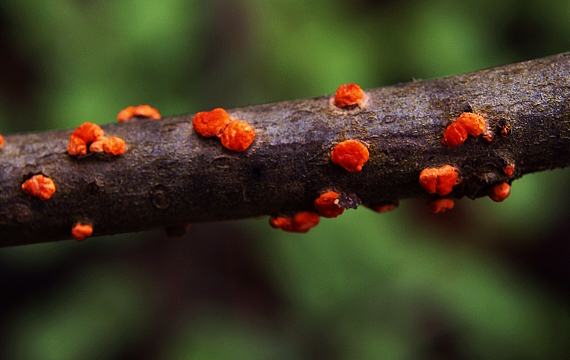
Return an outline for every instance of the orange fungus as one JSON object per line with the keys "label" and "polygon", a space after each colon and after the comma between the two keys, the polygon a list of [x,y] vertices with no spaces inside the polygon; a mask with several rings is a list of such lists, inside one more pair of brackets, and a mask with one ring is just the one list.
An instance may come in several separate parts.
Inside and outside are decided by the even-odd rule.
{"label": "orange fungus", "polygon": [[247,122],[239,120],[234,120],[228,125],[226,127],[220,137],[223,146],[229,150],[239,152],[246,150],[251,144],[254,140],[255,136],[255,131]]}
{"label": "orange fungus", "polygon": [[22,190],[26,193],[30,195],[38,197],[42,200],[46,200],[50,199],[52,195],[56,192],[56,188],[54,182],[50,178],[40,174],[32,177],[26,180],[22,185]]}
{"label": "orange fungus", "polygon": [[87,147],[92,143],[104,139],[104,131],[97,125],[89,122],[85,122],[77,128],[75,130],[71,135],[67,150],[69,154],[73,156],[84,155],[87,153]]}
{"label": "orange fungus", "polygon": [[505,182],[503,182],[497,185],[496,185],[490,189],[488,195],[493,201],[497,202],[501,202],[507,198],[510,194],[510,192],[511,188],[509,184]]}
{"label": "orange fungus", "polygon": [[313,212],[304,211],[296,214],[292,220],[293,231],[303,233],[307,233],[310,229],[318,224],[320,220],[319,215]]}
{"label": "orange fungus", "polygon": [[427,204],[429,209],[431,212],[436,214],[438,213],[442,213],[452,209],[454,206],[454,202],[452,199],[444,198],[439,198],[441,199],[436,199],[428,202]]}
{"label": "orange fungus", "polygon": [[336,105],[343,108],[356,106],[361,107],[364,101],[364,93],[362,89],[359,85],[351,83],[346,85],[340,85],[335,94],[334,100]]}
{"label": "orange fungus", "polygon": [[83,140],[87,143],[90,143],[104,137],[104,132],[101,127],[95,124],[89,122],[85,122],[77,128],[72,134],[72,136],[75,136]]}
{"label": "orange fungus", "polygon": [[467,139],[468,135],[475,136],[481,135],[485,132],[486,124],[483,116],[475,113],[463,112],[454,122],[447,127],[442,142],[446,146],[456,146],[462,144]]}
{"label": "orange fungus", "polygon": [[504,169],[503,168],[505,174],[510,177],[511,176],[514,174],[515,169],[515,165],[513,164],[509,164],[505,166]]}
{"label": "orange fungus", "polygon": [[72,134],[67,148],[68,153],[73,156],[83,155],[87,154],[87,149],[90,152],[104,152],[115,156],[123,154],[125,150],[125,143],[122,139],[115,137],[106,138],[102,129],[98,125],[87,122],[78,127]]}
{"label": "orange fungus", "polygon": [[334,164],[342,167],[349,172],[357,172],[361,171],[363,166],[369,159],[369,152],[366,146],[355,140],[346,140],[335,146],[331,153],[331,159]]}
{"label": "orange fungus", "polygon": [[136,109],[134,106],[128,106],[128,107],[122,110],[118,113],[117,118],[118,122],[125,122],[129,120],[129,119],[133,117]]}
{"label": "orange fungus", "polygon": [[395,208],[399,206],[399,201],[397,200],[393,200],[395,201],[391,201],[374,204],[365,204],[365,206],[371,209],[376,212],[381,213],[391,211],[395,209]]}
{"label": "orange fungus", "polygon": [[103,152],[103,145],[107,140],[107,138],[103,138],[91,143],[91,145],[89,147],[89,152]]}
{"label": "orange fungus", "polygon": [[269,222],[272,227],[276,228],[280,228],[285,231],[290,232],[306,233],[312,228],[318,224],[320,220],[319,215],[313,212],[305,211],[296,214],[293,218],[287,217],[271,217]]}
{"label": "orange fungus", "polygon": [[71,135],[70,140],[68,144],[67,150],[68,152],[71,156],[84,155],[87,153],[87,143],[83,140],[77,136]]}
{"label": "orange fungus", "polygon": [[125,152],[126,145],[123,139],[116,137],[109,137],[103,142],[102,147],[102,148],[105,152],[106,153],[114,156],[121,155]]}
{"label": "orange fungus", "polygon": [[135,116],[145,117],[150,118],[157,120],[161,119],[161,116],[158,110],[146,104],[135,106],[129,106],[118,113],[117,118],[119,122],[125,122]]}
{"label": "orange fungus", "polygon": [[137,116],[147,117],[153,119],[157,120],[161,119],[161,116],[158,110],[146,104],[142,104],[144,105],[139,105],[136,107],[134,115]]}
{"label": "orange fungus", "polygon": [[82,223],[78,223],[73,226],[73,227],[71,232],[73,237],[78,241],[81,241],[88,237],[92,235],[93,230],[93,226],[90,224]]}
{"label": "orange fungus", "polygon": [[339,193],[332,191],[327,191],[319,196],[314,202],[314,205],[320,215],[327,218],[335,218],[340,215],[344,212],[344,208],[339,205],[338,199],[341,195]]}
{"label": "orange fungus", "polygon": [[287,217],[282,217],[278,216],[276,217],[270,217],[269,222],[271,227],[278,229],[279,228],[283,229],[285,231],[292,231],[292,225],[291,218]]}
{"label": "orange fungus", "polygon": [[213,110],[208,112],[200,112],[195,115],[193,119],[193,126],[196,132],[205,137],[220,136],[228,125],[231,120],[228,113],[224,109],[220,108],[217,108]]}
{"label": "orange fungus", "polygon": [[4,140],[1,134],[0,137],[0,148],[2,148],[4,144]]}
{"label": "orange fungus", "polygon": [[458,183],[458,170],[450,165],[446,165],[439,168],[426,168],[420,173],[419,180],[421,187],[429,193],[434,194],[436,193],[441,196],[447,195],[452,191],[452,187]]}

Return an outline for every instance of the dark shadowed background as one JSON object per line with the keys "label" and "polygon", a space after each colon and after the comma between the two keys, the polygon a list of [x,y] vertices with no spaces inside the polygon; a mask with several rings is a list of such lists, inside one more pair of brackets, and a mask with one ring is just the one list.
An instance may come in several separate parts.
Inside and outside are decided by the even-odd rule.
{"label": "dark shadowed background", "polygon": [[[570,170],[554,170],[526,176],[513,184],[511,196],[502,204],[485,199],[457,201],[454,211],[438,215],[430,214],[423,200],[406,200],[392,213],[378,214],[364,208],[348,211],[337,219],[322,219],[320,225],[303,236],[270,229],[267,218],[214,224],[194,224],[183,238],[167,238],[165,230],[46,244],[0,249],[0,357],[11,359],[316,359],[566,359],[570,351]],[[355,82],[368,89],[418,79],[447,76],[570,50],[570,3],[566,1],[482,1],[258,0],[192,1],[90,0],[5,0],[0,3],[0,134],[74,127],[86,121],[115,122],[119,109],[147,102],[167,115],[332,94],[341,83]]]}

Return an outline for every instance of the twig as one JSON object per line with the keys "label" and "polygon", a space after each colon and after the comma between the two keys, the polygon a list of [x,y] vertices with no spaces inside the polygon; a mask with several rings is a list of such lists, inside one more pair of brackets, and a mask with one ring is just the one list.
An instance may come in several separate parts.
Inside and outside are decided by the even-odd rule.
{"label": "twig", "polygon": [[[451,164],[460,170],[461,183],[453,188],[453,196],[474,198],[485,195],[491,184],[512,180],[530,172],[568,166],[570,155],[570,53],[549,57],[441,79],[418,81],[365,91],[368,99],[363,109],[343,110],[332,106],[329,96],[238,108],[228,111],[232,117],[247,121],[257,131],[253,146],[243,153],[232,153],[222,148],[218,139],[202,138],[193,131],[191,114],[165,118],[159,121],[143,120],[103,126],[106,135],[123,137],[127,144],[126,154],[115,158],[98,153],[81,159],[69,156],[66,151],[71,130],[5,136],[5,146],[0,151],[0,246],[45,242],[70,238],[71,227],[80,220],[94,223],[94,236],[130,232],[189,223],[241,219],[271,214],[313,210],[313,202],[322,190],[333,189],[342,193],[354,193],[365,203],[429,196],[419,185],[418,178],[423,168]],[[485,116],[490,130],[496,134],[492,142],[470,137],[463,145],[449,148],[442,145],[441,140],[446,127],[468,107]],[[346,139],[358,139],[369,145],[370,159],[360,173],[349,173],[330,162],[330,152],[335,144]],[[57,191],[50,200],[42,201],[24,193],[20,188],[24,180],[40,172],[55,181]],[[499,123],[510,125],[512,133],[504,138],[498,134]],[[502,171],[506,164],[515,164],[515,174],[509,177]]]}

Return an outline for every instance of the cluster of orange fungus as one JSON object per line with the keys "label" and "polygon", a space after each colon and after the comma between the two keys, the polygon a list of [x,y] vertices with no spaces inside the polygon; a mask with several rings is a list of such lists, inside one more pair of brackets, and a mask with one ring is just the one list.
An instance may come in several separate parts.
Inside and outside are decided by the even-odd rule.
{"label": "cluster of orange fungus", "polygon": [[369,152],[366,146],[355,140],[346,140],[335,146],[331,153],[331,159],[334,164],[342,167],[349,172],[357,172],[361,171],[363,166],[369,159]]}
{"label": "cluster of orange fungus", "polygon": [[399,206],[399,202],[398,200],[394,200],[394,201],[385,202],[376,204],[365,204],[365,206],[369,208],[378,213],[382,213],[394,210],[395,208]]}
{"label": "cluster of orange fungus", "polygon": [[142,104],[144,105],[133,106],[129,106],[119,112],[117,116],[118,122],[125,122],[136,116],[145,117],[157,120],[161,119],[161,115],[157,109],[150,106],[151,105]]}
{"label": "cluster of orange fungus", "polygon": [[513,175],[515,171],[515,165],[513,164],[509,164],[505,166],[503,170],[504,170],[505,175],[509,176],[509,177]]}
{"label": "cluster of orange fungus", "polygon": [[223,146],[230,151],[243,152],[252,144],[255,138],[255,131],[247,122],[240,120],[233,120],[225,110],[220,107],[208,112],[200,112],[195,115],[193,119],[193,126],[196,132],[205,137],[212,137],[216,136],[220,138]]}
{"label": "cluster of orange fungus", "polygon": [[318,214],[311,212],[306,211],[298,213],[293,217],[271,217],[269,221],[270,225],[274,228],[280,228],[285,231],[290,232],[305,233],[315,226],[319,223],[320,219]]}
{"label": "cluster of orange fungus", "polygon": [[4,140],[2,135],[0,133],[0,148],[2,148],[4,144]]}
{"label": "cluster of orange fungus", "polygon": [[344,84],[339,86],[335,93],[334,101],[336,106],[343,108],[356,106],[361,107],[364,101],[364,93],[362,89],[359,85],[351,83],[346,85]]}
{"label": "cluster of orange fungus", "polygon": [[103,130],[97,125],[86,121],[85,123],[76,128],[70,137],[67,149],[69,155],[74,156],[86,155],[88,151],[91,152],[103,152],[115,156],[123,154],[125,150],[125,143],[122,139],[115,137],[106,138]]}
{"label": "cluster of orange fungus", "polygon": [[82,241],[86,238],[91,236],[93,231],[93,227],[91,224],[83,223],[78,223],[73,226],[73,227],[71,231],[73,237],[78,241]]}
{"label": "cluster of orange fungus", "polygon": [[221,108],[217,108],[213,110],[208,112],[199,112],[194,116],[193,121],[193,126],[196,132],[205,137],[221,136],[224,130],[229,124],[231,121],[229,114],[225,110]]}
{"label": "cluster of orange fungus", "polygon": [[52,195],[56,192],[56,188],[54,182],[50,178],[40,174],[39,175],[35,175],[24,182],[21,187],[24,192],[28,194],[39,198],[42,200],[46,200],[50,199]]}
{"label": "cluster of orange fungus", "polygon": [[509,184],[505,182],[499,183],[501,184],[496,185],[490,189],[488,195],[493,201],[497,202],[501,202],[507,198],[510,194],[511,188]]}
{"label": "cluster of orange fungus", "polygon": [[239,120],[234,120],[226,127],[220,137],[223,146],[227,149],[232,151],[241,152],[246,150],[251,144],[254,140],[255,136],[255,131],[247,122]]}
{"label": "cluster of orange fungus", "polygon": [[463,112],[453,123],[448,126],[444,134],[442,142],[444,146],[457,146],[463,143],[467,139],[468,135],[477,136],[484,134],[486,127],[486,122],[482,115],[468,112]]}
{"label": "cluster of orange fungus", "polygon": [[421,187],[430,194],[434,194],[436,193],[441,196],[447,195],[452,191],[452,187],[458,183],[458,170],[450,165],[446,165],[439,168],[426,168],[420,173],[419,180]]}
{"label": "cluster of orange fungus", "polygon": [[340,194],[336,192],[332,191],[327,191],[319,196],[314,202],[314,205],[320,215],[327,218],[335,218],[340,215],[344,212],[344,208],[339,205],[339,200]]}
{"label": "cluster of orange fungus", "polygon": [[454,201],[451,199],[445,198],[441,198],[439,199],[432,200],[427,203],[427,205],[430,211],[435,214],[439,213],[443,213],[454,208]]}

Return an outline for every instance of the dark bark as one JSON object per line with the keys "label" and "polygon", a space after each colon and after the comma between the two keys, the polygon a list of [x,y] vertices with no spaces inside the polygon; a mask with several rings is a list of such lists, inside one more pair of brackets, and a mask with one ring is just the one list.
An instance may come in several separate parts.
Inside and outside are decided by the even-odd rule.
{"label": "dark bark", "polygon": [[[476,198],[484,195],[489,187],[498,182],[511,181],[526,173],[566,166],[570,163],[570,53],[441,79],[418,81],[365,91],[368,99],[363,109],[341,110],[331,105],[329,96],[246,107],[229,110],[231,116],[249,122],[257,132],[253,146],[243,153],[233,153],[224,149],[217,138],[201,138],[192,128],[192,114],[164,118],[160,121],[142,120],[103,126],[106,136],[121,136],[127,143],[127,153],[117,158],[98,153],[79,159],[68,155],[66,149],[71,130],[5,136],[5,146],[0,152],[0,246],[6,246],[51,241],[70,238],[70,229],[78,220],[94,223],[94,236],[139,231],[161,226],[244,218],[314,209],[312,203],[322,190],[331,189],[344,193],[354,193],[365,203],[429,196],[418,184],[421,169],[449,164],[459,168],[461,183],[453,188],[451,196]],[[489,127],[495,134],[495,140],[489,143],[481,137],[471,137],[462,145],[450,149],[441,145],[444,129],[463,111],[469,108],[486,116]],[[369,145],[370,159],[360,173],[349,173],[330,162],[330,152],[335,144],[346,139],[359,139]],[[58,189],[51,199],[43,201],[22,193],[21,184],[26,178],[39,173],[50,176]],[[516,164],[516,173],[509,178],[502,170],[508,162]],[[511,126],[511,134],[503,138],[498,133],[499,123]]]}

